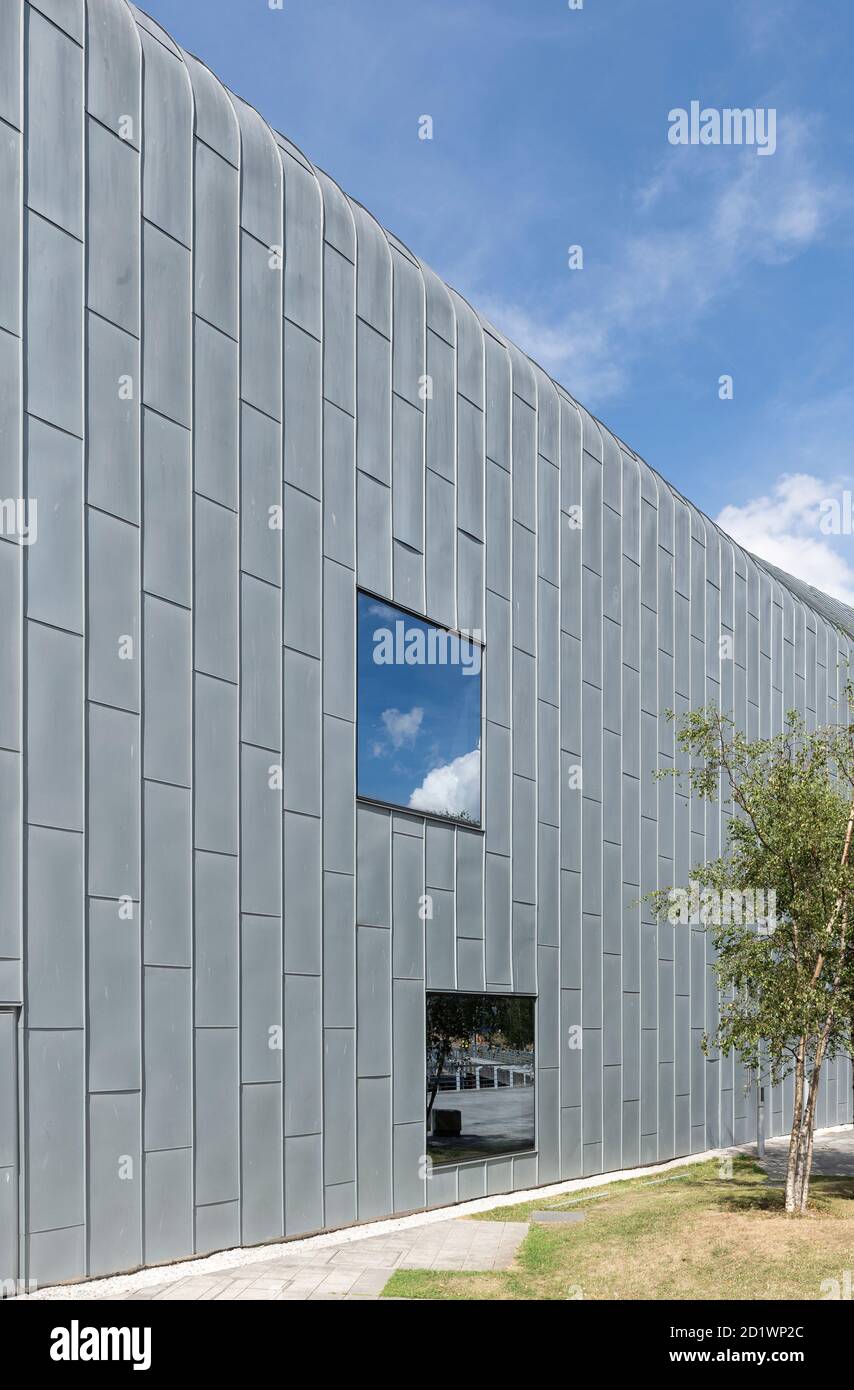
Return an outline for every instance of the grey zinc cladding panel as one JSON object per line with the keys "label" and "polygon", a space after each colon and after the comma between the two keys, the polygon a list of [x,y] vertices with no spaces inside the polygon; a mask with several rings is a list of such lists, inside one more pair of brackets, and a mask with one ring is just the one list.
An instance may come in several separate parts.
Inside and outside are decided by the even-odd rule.
{"label": "grey zinc cladding panel", "polygon": [[184,1257],[194,1251],[192,1197],[192,1180],[193,1154],[189,1148],[145,1152],[144,1167],[144,1258],[147,1263],[166,1262]]}
{"label": "grey zinc cladding panel", "polygon": [[155,780],[189,787],[191,779],[192,673],[192,620],[190,612],[177,605],[146,594],[143,600],[143,618],[145,634],[145,657],[143,677],[143,695],[145,707],[144,775]]}
{"label": "grey zinc cladding panel", "polygon": [[138,1092],[140,1087],[140,947],[138,921],[120,917],[114,901],[90,899],[88,927],[88,1084],[90,1092]]}
{"label": "grey zinc cladding panel", "polygon": [[21,141],[19,132],[3,125],[0,129],[0,174],[5,192],[0,215],[0,233],[6,246],[15,249],[15,255],[7,255],[0,269],[0,326],[12,334],[17,334],[19,327],[21,296],[19,269],[21,236],[20,219]]}
{"label": "grey zinc cladding panel", "polygon": [[88,891],[98,896],[139,898],[139,846],[140,842],[139,769],[139,717],[123,711],[90,703],[88,725]]}
{"label": "grey zinc cladding panel", "polygon": [[143,358],[144,402],[175,422],[189,426],[191,413],[191,315],[190,252],[153,223],[143,222]]}
{"label": "grey zinc cladding panel", "polygon": [[22,642],[19,630],[18,616],[21,606],[21,588],[22,580],[21,549],[10,540],[4,540],[0,548],[0,615],[4,631],[10,637],[0,650],[0,693],[2,700],[0,707],[0,744],[8,748],[20,749],[20,710],[21,702],[20,675]]}
{"label": "grey zinc cladding panel", "polygon": [[323,1074],[322,1088],[324,1115],[324,1178],[327,1183],[333,1185],[353,1181],[356,1170],[356,1087],[355,1028],[325,1027],[324,1034]]}
{"label": "grey zinc cladding panel", "polygon": [[25,769],[29,821],[33,823],[81,831],[84,827],[83,785],[83,670],[84,662],[83,641],[78,637],[28,620],[26,627],[26,654],[28,674],[27,702],[28,724]]}
{"label": "grey zinc cladding panel", "polygon": [[[704,934],[659,931],[635,900],[648,888],[686,879],[695,856],[718,853],[723,819],[649,777],[674,754],[660,708],[717,697],[751,733],[772,731],[792,704],[814,722],[841,715],[836,628],[853,631],[851,611],[736,548],[262,119],[125,0],[7,0],[0,8],[0,172],[4,187],[0,290],[0,494],[40,496],[41,545],[24,549],[0,538],[0,610],[12,639],[0,654],[0,989],[26,992],[21,1117],[28,1121],[22,1242],[31,1278],[70,1278],[252,1242],[751,1139],[741,1068],[701,1058],[697,1041],[716,1009]],[[484,834],[355,803],[355,589],[359,584],[445,624],[485,628]],[[428,1186],[423,1168],[424,988],[529,992],[538,995],[538,1155],[449,1168]],[[850,1062],[829,1068],[820,1111],[823,1124],[851,1119]],[[792,1095],[774,1092],[768,1120],[780,1133]],[[133,1158],[134,1181],[117,1180],[116,1154]],[[718,634],[733,634],[734,660],[719,659]],[[572,1025],[584,1024],[583,1053],[565,1044]]]}
{"label": "grey zinc cladding panel", "polygon": [[[195,1020],[197,1026],[208,1027],[220,1026],[237,1027],[239,1013],[239,973],[238,964],[239,942],[238,864],[236,857],[197,851],[195,855],[195,966],[194,970]],[[151,943],[146,942],[146,963],[189,965],[189,951],[183,959],[175,950],[174,942]],[[171,944],[171,960],[166,954]]]}
{"label": "grey zinc cladding panel", "polygon": [[202,1028],[196,1030],[195,1047],[194,1108],[195,1174],[194,1194],[197,1205],[233,1200],[239,1196],[239,1082],[238,1029]]}
{"label": "grey zinc cladding panel", "polygon": [[26,407],[31,413],[72,434],[82,436],[83,402],[80,387],[82,379],[82,351],[83,291],[82,244],[69,234],[30,211],[26,216],[27,257],[26,261],[27,331],[26,349],[27,383]]}
{"label": "grey zinc cladding panel", "polygon": [[240,1212],[238,1199],[230,1201],[197,1205],[195,1209],[195,1250],[197,1254],[233,1247],[240,1240],[239,1221]]}
{"label": "grey zinc cladding panel", "polygon": [[143,581],[146,591],[189,607],[192,581],[192,554],[187,542],[191,525],[191,437],[188,431],[150,410],[143,411],[142,437],[143,517]]}
{"label": "grey zinc cladding panel", "polygon": [[23,0],[16,0],[16,3],[5,5],[0,13],[0,115],[14,126],[20,128],[21,122],[21,95],[23,86],[20,57],[23,17]]}
{"label": "grey zinc cladding panel", "polygon": [[192,239],[190,190],[192,186],[192,96],[189,78],[183,63],[145,29],[141,34],[143,64],[143,147],[168,152],[168,158],[143,160],[143,216],[188,248]]}
{"label": "grey zinc cladding panel", "polygon": [[98,1095],[90,1097],[88,1123],[88,1146],[91,1156],[89,1174],[89,1208],[90,1268],[93,1275],[108,1273],[117,1268],[133,1268],[142,1261],[141,1203],[142,1165],[139,1101],[134,1094],[115,1095]]}
{"label": "grey zinc cladding panel", "polygon": [[25,120],[27,133],[28,206],[78,238],[82,231],[82,175],[83,153],[80,133],[83,105],[83,50],[70,37],[31,6],[27,6],[25,40],[29,61],[40,75],[39,87],[29,88]]}
{"label": "grey zinc cladding panel", "polygon": [[84,1209],[84,1030],[44,1029],[27,1030],[27,1062],[28,1080],[26,1115],[27,1129],[40,1154],[39,1162],[30,1164],[27,1200],[27,1231],[45,1232],[82,1224]]}
{"label": "grey zinc cladding panel", "polygon": [[198,138],[195,142],[194,190],[195,202],[194,279],[195,313],[234,339],[238,334],[237,319],[239,299],[237,276],[238,260],[238,223],[239,173],[228,161]]}
{"label": "grey zinc cladding panel", "polygon": [[136,338],[91,312],[87,316],[88,346],[87,410],[87,501],[112,515],[139,524],[139,438],[140,418],[135,386],[139,379],[139,344]]}
{"label": "grey zinc cladding panel", "polygon": [[87,158],[89,197],[87,229],[89,234],[89,253],[87,267],[87,306],[108,320],[138,337],[139,331],[139,154],[128,141],[90,118],[87,123]]}
{"label": "grey zinc cladding panel", "polygon": [[140,586],[139,581],[138,528],[89,507],[87,541],[89,572],[87,625],[89,637],[88,664],[88,696],[92,700],[129,711],[139,712],[139,663],[138,659]]}
{"label": "grey zinc cladding panel", "polygon": [[21,953],[20,912],[22,873],[21,845],[23,834],[20,811],[20,796],[21,756],[16,752],[1,750],[0,755],[0,885],[0,958],[15,960]]}
{"label": "grey zinc cladding panel", "polygon": [[232,510],[237,510],[238,476],[238,442],[239,420],[236,404],[238,393],[238,344],[197,316],[194,326],[194,382],[195,404],[194,451],[196,491]]}
{"label": "grey zinc cladding panel", "polygon": [[84,974],[83,837],[76,833],[31,825],[27,837],[28,946],[26,966],[26,982],[30,1027],[83,1028]]}
{"label": "grey zinc cladding panel", "polygon": [[283,1186],[281,1181],[283,1146],[280,1088],[272,1083],[244,1086],[242,1094],[241,1134],[242,1150],[241,1177],[242,1190],[240,1213],[235,1202],[235,1223],[241,1214],[243,1240],[247,1245],[279,1238],[283,1231]]}
{"label": "grey zinc cladding panel", "polygon": [[190,965],[190,935],[189,928],[192,894],[191,838],[192,800],[191,790],[147,780],[143,786],[143,875],[145,887],[143,909],[145,962],[152,965]]}
{"label": "grey zinc cladding panel", "polygon": [[86,44],[87,72],[86,110],[110,130],[117,131],[122,117],[131,116],[132,129],[127,132],[127,141],[138,149],[140,141],[141,42],[137,28],[127,7],[118,0],[88,0]]}
{"label": "grey zinc cladding panel", "polygon": [[33,496],[38,499],[38,542],[27,550],[27,616],[78,634],[83,632],[82,594],[83,541],[78,521],[81,513],[83,477],[81,443],[72,436],[30,417],[26,425],[29,487]]}
{"label": "grey zinc cladding panel", "polygon": [[241,567],[245,573],[250,573],[276,587],[282,585],[282,553],[280,515],[283,497],[280,430],[277,423],[244,402],[241,412],[243,458],[240,499],[241,521]]}
{"label": "grey zinc cladding panel", "polygon": [[189,970],[145,966],[143,983],[143,1023],[146,1046],[144,1061],[144,1148],[148,1151],[186,1147],[192,1142],[192,1114],[191,975]]}

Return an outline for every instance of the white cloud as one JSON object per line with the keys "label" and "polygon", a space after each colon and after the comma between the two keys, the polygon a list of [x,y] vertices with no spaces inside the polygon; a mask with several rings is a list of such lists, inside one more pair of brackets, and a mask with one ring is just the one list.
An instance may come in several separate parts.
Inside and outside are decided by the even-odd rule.
{"label": "white cloud", "polygon": [[777,4],[769,0],[742,0],[734,16],[751,50],[758,53],[786,45],[796,11],[795,0],[777,0]]}
{"label": "white cloud", "polygon": [[413,707],[409,712],[405,713],[395,708],[386,709],[382,712],[381,719],[394,749],[397,750],[404,746],[413,744],[422,725],[424,710],[420,707]]}
{"label": "white cloud", "polygon": [[409,807],[414,810],[459,816],[464,815],[476,821],[480,819],[481,764],[479,747],[431,770],[425,777],[423,782],[410,796]]}
{"label": "white cloud", "polygon": [[850,553],[851,537],[843,536],[838,539],[824,535],[820,528],[822,505],[829,498],[842,502],[842,486],[805,473],[782,475],[768,493],[739,505],[726,505],[717,517],[718,524],[732,537],[751,552],[843,602],[854,605],[854,569],[843,549]]}
{"label": "white cloud", "polygon": [[712,306],[737,292],[752,267],[784,265],[823,237],[851,199],[818,162],[816,123],[804,117],[780,114],[777,125],[777,150],[773,157],[760,159],[752,148],[675,147],[634,191],[634,219],[616,254],[605,264],[595,248],[587,248],[584,271],[569,272],[578,306],[556,319],[547,306],[494,301],[485,307],[493,322],[578,397],[597,403],[621,390],[632,361],[647,351],[654,335],[671,342],[691,333]]}

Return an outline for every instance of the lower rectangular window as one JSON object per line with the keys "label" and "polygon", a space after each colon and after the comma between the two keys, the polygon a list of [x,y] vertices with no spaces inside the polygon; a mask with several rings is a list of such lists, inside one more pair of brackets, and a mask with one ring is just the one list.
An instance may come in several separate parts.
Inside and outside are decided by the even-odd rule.
{"label": "lower rectangular window", "polygon": [[535,1148],[535,1091],[534,1000],[531,996],[428,992],[426,1002],[426,1076],[427,1148],[434,1165],[522,1152]]}

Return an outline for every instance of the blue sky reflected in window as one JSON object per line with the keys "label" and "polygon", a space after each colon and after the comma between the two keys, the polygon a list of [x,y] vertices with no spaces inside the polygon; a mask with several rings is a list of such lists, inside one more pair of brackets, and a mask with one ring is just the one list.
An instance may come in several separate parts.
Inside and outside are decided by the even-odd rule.
{"label": "blue sky reflected in window", "polygon": [[364,593],[358,595],[358,795],[422,813],[480,824],[481,815],[481,682],[482,650],[476,642],[425,621]]}

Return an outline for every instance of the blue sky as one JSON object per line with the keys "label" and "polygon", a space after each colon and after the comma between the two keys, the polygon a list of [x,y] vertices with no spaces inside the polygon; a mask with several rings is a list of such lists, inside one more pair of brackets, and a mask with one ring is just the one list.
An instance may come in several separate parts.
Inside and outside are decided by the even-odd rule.
{"label": "blue sky", "polygon": [[[854,8],[849,0],[717,0],[586,0],[574,11],[564,0],[284,0],[280,12],[263,0],[147,0],[146,9],[319,164],[688,496],[756,551],[854,603],[854,537],[824,535],[818,524],[822,501],[854,486],[851,442],[854,437],[854,279],[851,275],[854,130],[849,111]],[[708,107],[774,108],[777,113],[777,153],[763,158],[752,147],[674,147],[667,142],[668,112],[694,100]],[[567,268],[567,247],[583,246],[584,270]],[[433,116],[434,140],[418,140],[418,119]],[[718,399],[721,375],[733,377],[733,400]]]}
{"label": "blue sky", "polygon": [[358,641],[358,795],[428,812],[433,811],[480,822],[481,771],[480,754],[481,700],[478,649],[465,639],[445,650],[462,658],[452,662],[407,664],[405,654],[418,655],[418,640],[423,641],[422,653],[430,658],[429,633],[442,632],[399,609],[360,593]]}

